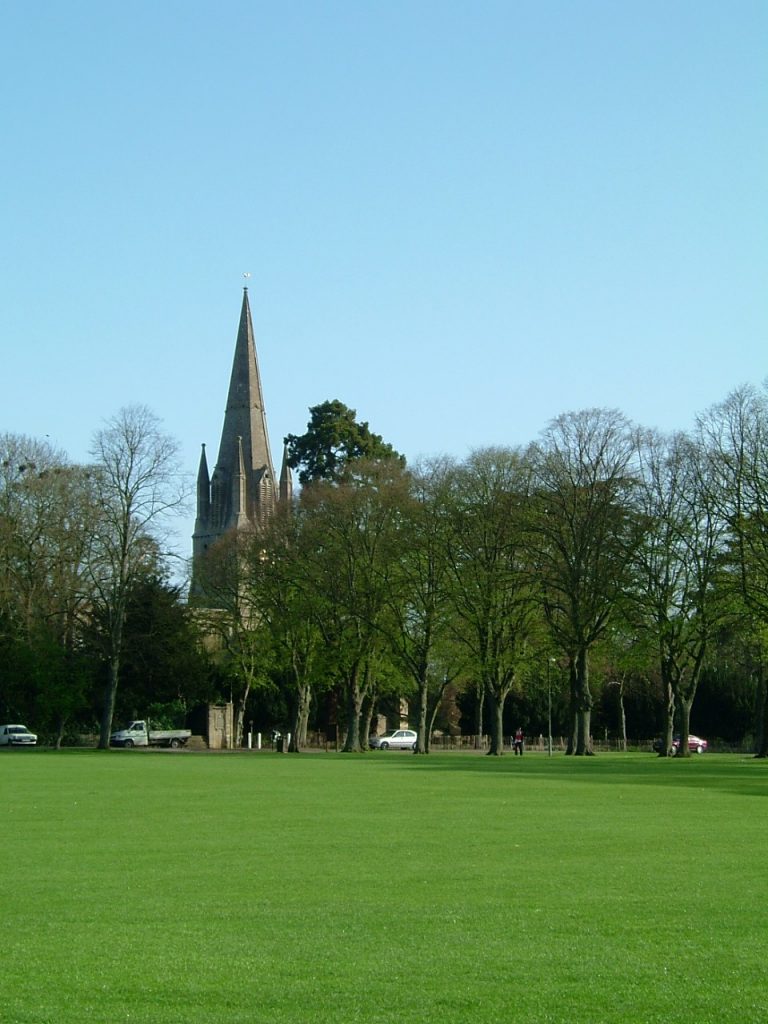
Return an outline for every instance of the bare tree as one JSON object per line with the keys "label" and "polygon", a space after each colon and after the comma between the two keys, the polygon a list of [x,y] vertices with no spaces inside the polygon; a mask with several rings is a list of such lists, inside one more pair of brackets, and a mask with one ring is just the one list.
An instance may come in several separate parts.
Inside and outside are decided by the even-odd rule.
{"label": "bare tree", "polygon": [[187,493],[186,482],[179,463],[177,442],[161,430],[159,419],[146,407],[137,405],[124,408],[95,434],[92,445],[94,481],[98,498],[99,514],[95,525],[89,560],[89,572],[94,610],[101,624],[108,675],[103,704],[99,748],[108,749],[119,679],[124,625],[129,594],[136,580],[156,562],[167,536],[164,531],[170,514],[183,511]]}

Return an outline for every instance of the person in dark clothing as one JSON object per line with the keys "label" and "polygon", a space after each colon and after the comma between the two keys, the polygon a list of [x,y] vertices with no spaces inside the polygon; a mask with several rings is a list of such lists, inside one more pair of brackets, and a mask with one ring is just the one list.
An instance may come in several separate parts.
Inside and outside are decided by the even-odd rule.
{"label": "person in dark clothing", "polygon": [[515,755],[519,755],[522,756],[524,751],[524,736],[522,728],[518,727],[515,733],[514,738],[513,747]]}

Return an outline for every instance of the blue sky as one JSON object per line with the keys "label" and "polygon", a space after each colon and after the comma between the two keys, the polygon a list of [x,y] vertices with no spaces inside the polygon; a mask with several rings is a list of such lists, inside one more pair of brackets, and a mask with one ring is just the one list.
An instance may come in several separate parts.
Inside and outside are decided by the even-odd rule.
{"label": "blue sky", "polygon": [[[122,406],[139,402],[151,407],[181,444],[188,471],[195,472],[202,441],[217,451],[246,270],[275,459],[284,434],[303,432],[311,405],[338,397],[408,457],[444,453],[461,457],[477,446],[526,444],[558,413],[590,406],[618,407],[635,421],[667,430],[690,427],[695,415],[745,381],[761,382],[768,373],[768,58],[768,5],[762,0],[605,2],[601,0],[346,2],[146,2],[11,0],[0,21],[2,263],[0,313],[4,376],[1,430],[51,439],[77,461],[85,461],[92,433]],[[192,516],[179,527],[179,547],[188,553]]]}

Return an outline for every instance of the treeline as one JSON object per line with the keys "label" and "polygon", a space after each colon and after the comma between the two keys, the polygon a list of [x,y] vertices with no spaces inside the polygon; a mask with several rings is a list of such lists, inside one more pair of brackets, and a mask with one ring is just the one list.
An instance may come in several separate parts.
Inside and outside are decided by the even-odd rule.
{"label": "treeline", "polygon": [[637,428],[615,410],[595,409],[561,415],[527,448],[485,448],[460,461],[435,457],[410,466],[340,402],[315,407],[306,434],[287,439],[303,487],[293,507],[252,528],[235,531],[213,548],[196,581],[198,607],[187,607],[169,585],[157,525],[181,498],[168,444],[144,410],[143,454],[166,452],[129,486],[135,460],[123,458],[136,410],[118,418],[90,468],[71,467],[39,443],[6,437],[0,496],[0,630],[4,714],[64,733],[67,721],[81,723],[98,707],[102,745],[114,714],[149,714],[149,705],[186,709],[201,700],[232,696],[240,740],[247,726],[288,728],[294,749],[301,749],[310,728],[338,723],[346,751],[364,750],[374,715],[407,699],[420,753],[426,751],[449,694],[464,713],[463,728],[490,734],[490,752],[499,755],[512,728],[567,734],[570,753],[585,756],[607,728],[621,742],[659,730],[665,753],[678,733],[684,755],[693,716],[697,731],[736,744],[751,736],[757,754],[766,756],[764,672],[768,590],[768,394],[746,386],[700,417],[693,431],[669,436]]}
{"label": "treeline", "polygon": [[248,697],[268,673],[293,697],[290,731],[298,748],[303,743],[312,706],[329,686],[338,701],[347,751],[363,749],[374,709],[405,695],[419,734],[418,752],[426,752],[437,711],[447,687],[471,695],[477,729],[490,733],[490,753],[502,753],[507,703],[540,729],[545,696],[548,732],[553,687],[558,722],[569,735],[569,750],[578,756],[591,753],[594,711],[615,704],[623,723],[629,705],[654,705],[665,751],[672,750],[673,733],[680,732],[684,754],[699,686],[725,714],[716,736],[752,730],[759,753],[765,754],[765,685],[762,672],[768,593],[768,471],[765,442],[768,412],[765,392],[745,387],[701,417],[694,433],[665,436],[633,426],[617,411],[597,409],[561,415],[527,449],[480,449],[462,462],[435,458],[409,468],[374,435],[370,445],[361,445],[340,402],[315,408],[306,435],[288,438],[293,465],[302,468],[303,493],[290,515],[277,516],[257,530],[234,533],[211,554],[204,583],[208,602],[219,609],[209,622],[240,667],[242,726]]}
{"label": "treeline", "polygon": [[123,410],[94,435],[89,466],[75,465],[47,442],[9,434],[0,437],[0,715],[6,720],[27,722],[47,739],[60,743],[68,731],[97,731],[100,747],[108,746],[113,716],[140,696],[167,704],[180,699],[181,685],[207,692],[207,672],[197,653],[198,638],[175,591],[167,585],[168,563],[164,547],[164,522],[183,507],[186,494],[176,443],[161,431],[157,417],[139,405]]}

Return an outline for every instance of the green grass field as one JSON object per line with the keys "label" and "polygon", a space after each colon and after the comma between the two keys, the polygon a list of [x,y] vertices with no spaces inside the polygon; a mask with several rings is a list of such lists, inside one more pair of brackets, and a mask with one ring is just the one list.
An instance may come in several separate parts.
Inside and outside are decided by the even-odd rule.
{"label": "green grass field", "polygon": [[768,764],[747,757],[710,755],[686,761],[631,754],[579,759],[528,754],[522,759],[444,753],[423,758],[396,752],[364,755],[197,754],[188,752],[50,752],[6,751],[0,758],[0,790],[5,814],[0,856],[3,902],[0,962],[0,1020],[14,1024],[109,1022],[458,1022],[703,1022],[764,1023],[768,1018],[768,867]]}

